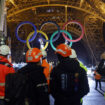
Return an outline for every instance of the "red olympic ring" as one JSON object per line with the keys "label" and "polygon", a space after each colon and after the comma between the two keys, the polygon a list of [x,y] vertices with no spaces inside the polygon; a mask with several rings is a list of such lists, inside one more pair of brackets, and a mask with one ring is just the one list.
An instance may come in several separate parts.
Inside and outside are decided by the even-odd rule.
{"label": "red olympic ring", "polygon": [[82,33],[80,37],[75,40],[72,40],[67,37],[64,33],[62,33],[64,38],[69,41],[72,42],[76,42],[80,41],[83,37],[85,32],[84,33],[84,28],[82,24],[80,22],[73,20],[71,20],[69,21],[64,24],[62,29],[64,30],[66,26],[67,25],[71,23],[75,23],[79,25],[81,27]]}

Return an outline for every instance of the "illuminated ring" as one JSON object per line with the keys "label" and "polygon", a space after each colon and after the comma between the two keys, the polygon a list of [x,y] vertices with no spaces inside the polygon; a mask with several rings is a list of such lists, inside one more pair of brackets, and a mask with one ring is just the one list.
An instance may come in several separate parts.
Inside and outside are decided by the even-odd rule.
{"label": "illuminated ring", "polygon": [[[54,36],[59,32],[58,31],[54,32],[51,36],[50,41],[51,47],[54,48],[52,49],[56,51],[56,49],[53,44],[52,40]],[[60,34],[62,32],[68,35],[71,40],[72,40],[72,37],[70,33],[65,30],[60,30]],[[72,42],[70,42],[69,46],[71,47],[72,46]]]}
{"label": "illuminated ring", "polygon": [[[43,23],[42,24],[39,29],[40,31],[44,25],[48,23],[51,23],[56,25],[58,29],[58,35],[51,41],[55,42],[60,36],[60,28],[58,24],[56,22],[52,21],[48,21]],[[50,42],[50,40],[46,40],[42,37],[41,37],[44,42]]]}
{"label": "illuminated ring", "polygon": [[18,36],[18,31],[21,26],[25,24],[29,24],[33,26],[34,30],[35,31],[33,37],[28,41],[30,42],[34,40],[37,34],[37,30],[35,25],[32,23],[28,21],[24,21],[26,22],[21,22],[17,27],[15,33],[15,34],[17,38],[20,42],[26,43],[26,40],[19,39],[21,38]]}
{"label": "illuminated ring", "polygon": [[62,29],[64,30],[66,26],[67,25],[71,23],[75,23],[79,25],[81,27],[82,33],[80,37],[75,40],[72,40],[67,37],[66,37],[64,33],[62,33],[64,38],[69,41],[72,42],[77,42],[81,40],[83,38],[84,34],[84,28],[82,24],[80,22],[72,20],[73,21],[68,21],[68,22],[64,24]]}
{"label": "illuminated ring", "polygon": [[[33,32],[31,32],[28,36],[26,40],[27,47],[30,49],[31,49],[31,47],[29,43],[29,41],[30,37],[34,34],[34,30]],[[46,40],[48,40],[48,38],[47,34],[44,33],[44,32],[37,30],[37,33],[39,33],[45,36]],[[47,41],[44,47],[45,48],[41,48],[44,50],[48,47],[48,43]]]}

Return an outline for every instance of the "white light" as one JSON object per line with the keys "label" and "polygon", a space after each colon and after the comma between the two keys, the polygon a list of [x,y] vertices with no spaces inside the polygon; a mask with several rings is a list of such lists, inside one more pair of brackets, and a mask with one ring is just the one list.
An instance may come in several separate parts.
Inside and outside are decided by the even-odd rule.
{"label": "white light", "polygon": [[23,56],[24,55],[27,53],[23,52]]}
{"label": "white light", "polygon": [[39,42],[41,42],[41,39],[38,39]]}
{"label": "white light", "polygon": [[20,69],[20,68],[24,67],[27,63],[22,62],[20,63],[15,63],[14,61],[13,66],[15,69],[16,67]]}

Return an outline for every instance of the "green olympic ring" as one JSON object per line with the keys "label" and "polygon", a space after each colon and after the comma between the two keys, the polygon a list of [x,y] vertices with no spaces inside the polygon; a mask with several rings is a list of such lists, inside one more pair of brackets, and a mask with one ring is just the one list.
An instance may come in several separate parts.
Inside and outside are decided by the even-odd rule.
{"label": "green olympic ring", "polygon": [[[55,31],[51,36],[50,40],[50,44],[52,48],[52,49],[56,51],[56,50],[55,46],[54,46],[52,41],[54,37],[58,32],[59,31]],[[62,33],[62,32],[68,35],[71,40],[72,40],[72,37],[70,33],[65,30],[60,30],[60,33]],[[72,42],[70,42],[69,46],[71,47],[72,46]]]}

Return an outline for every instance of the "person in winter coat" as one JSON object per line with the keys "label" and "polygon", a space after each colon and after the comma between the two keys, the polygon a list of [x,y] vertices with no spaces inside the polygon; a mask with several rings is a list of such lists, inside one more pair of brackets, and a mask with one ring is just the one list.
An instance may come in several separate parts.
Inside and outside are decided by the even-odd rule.
{"label": "person in winter coat", "polygon": [[89,88],[88,81],[85,70],[83,70],[80,66],[78,61],[74,59],[70,59],[69,56],[70,56],[72,52],[71,53],[71,48],[68,46],[64,44],[61,44],[57,46],[56,51],[58,58],[60,63],[54,68],[53,69],[51,73],[50,87],[50,91],[55,100],[54,105],[81,105],[80,100],[82,98],[89,92]]}
{"label": "person in winter coat", "polygon": [[20,83],[21,81],[25,82],[24,87],[20,86],[21,88],[17,89],[17,91],[18,95],[17,93],[15,100],[16,100],[15,102],[13,99],[10,101],[14,101],[12,102],[9,103],[13,103],[8,105],[24,105],[28,103],[30,105],[49,105],[49,99],[48,86],[46,78],[43,72],[44,68],[42,66],[41,68],[40,60],[43,56],[45,54],[44,50],[43,53],[40,49],[36,48],[31,48],[33,49],[29,49],[26,54],[26,59],[27,65],[18,70],[18,72],[16,73],[23,75],[23,77],[24,77],[26,81],[21,80]]}
{"label": "person in winter coat", "polygon": [[[71,49],[72,53],[69,57],[71,59],[77,60],[78,61],[81,68],[83,68],[83,71],[84,69],[87,73],[88,70],[87,69],[82,62],[78,60],[76,52],[74,49]],[[81,105],[83,104],[83,100],[82,97],[80,101]]]}
{"label": "person in winter coat", "polygon": [[105,52],[101,54],[100,59],[101,59],[98,65],[97,72],[103,76],[105,76]]}
{"label": "person in winter coat", "polygon": [[101,54],[100,58],[101,60],[98,65],[95,71],[94,72],[95,83],[96,83],[95,88],[97,91],[98,83],[99,85],[100,90],[102,90],[101,87],[101,77],[104,76],[105,76],[105,52]]}
{"label": "person in winter coat", "polygon": [[77,57],[76,51],[73,49],[71,49],[72,53],[69,57],[73,59],[78,60],[78,61],[81,68],[83,68],[87,73],[88,70],[87,69],[81,61],[79,61]]}
{"label": "person in winter coat", "polygon": [[100,91],[102,89],[101,86],[101,74],[97,71],[97,67],[96,70],[94,72],[95,83],[96,83],[95,87],[96,91],[99,83],[99,85]]}
{"label": "person in winter coat", "polygon": [[6,45],[1,45],[0,48],[0,105],[5,105],[5,83],[6,75],[10,73],[14,73],[15,71],[11,63],[8,61],[7,56],[8,56],[10,52],[10,48]]}

